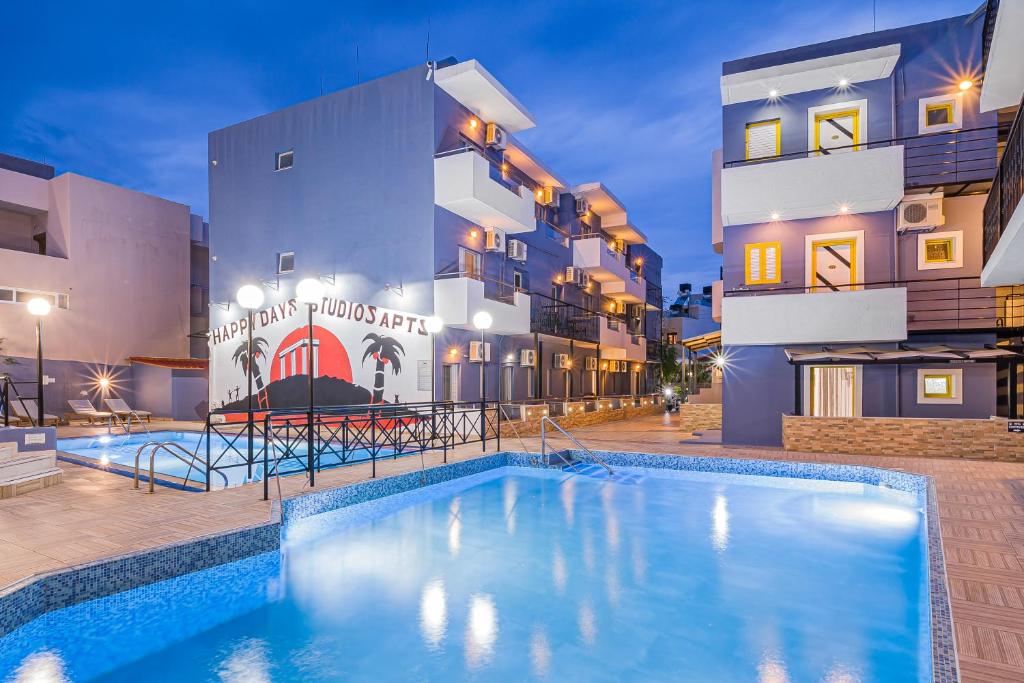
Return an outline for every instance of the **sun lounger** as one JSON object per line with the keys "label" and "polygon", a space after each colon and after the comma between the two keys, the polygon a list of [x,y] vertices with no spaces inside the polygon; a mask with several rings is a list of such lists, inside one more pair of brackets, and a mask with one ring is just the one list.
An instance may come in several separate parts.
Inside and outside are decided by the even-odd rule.
{"label": "sun lounger", "polygon": [[131,408],[124,399],[116,398],[110,398],[105,401],[109,409],[116,415],[123,418],[133,415],[139,419],[144,419],[148,422],[151,421],[151,412],[143,410],[136,410]]}
{"label": "sun lounger", "polygon": [[77,400],[68,400],[68,404],[70,405],[74,412],[67,415],[68,421],[74,419],[85,420],[91,424],[97,421],[108,421],[112,416],[111,412],[98,411],[92,404],[90,400],[83,399]]}
{"label": "sun lounger", "polygon": [[[38,414],[38,407],[36,401],[32,399],[13,398],[11,402],[14,414],[21,418],[25,421],[31,423],[35,422]],[[44,413],[43,426],[49,424],[58,425],[60,422],[60,418],[54,415]]]}

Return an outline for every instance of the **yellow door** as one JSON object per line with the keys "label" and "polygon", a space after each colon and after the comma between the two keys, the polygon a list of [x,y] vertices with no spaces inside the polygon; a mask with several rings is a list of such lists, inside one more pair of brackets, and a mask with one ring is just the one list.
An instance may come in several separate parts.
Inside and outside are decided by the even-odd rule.
{"label": "yellow door", "polygon": [[815,118],[815,149],[821,154],[832,154],[843,153],[858,150],[854,146],[859,140],[860,113],[857,109],[817,114]]}
{"label": "yellow door", "polygon": [[810,283],[812,292],[849,291],[856,289],[857,256],[856,251],[856,240],[851,238],[821,240],[812,242]]}

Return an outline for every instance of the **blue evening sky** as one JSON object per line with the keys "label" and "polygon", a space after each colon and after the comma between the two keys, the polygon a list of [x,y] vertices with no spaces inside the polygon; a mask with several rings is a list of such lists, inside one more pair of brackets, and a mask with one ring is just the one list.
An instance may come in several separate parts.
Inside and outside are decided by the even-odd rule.
{"label": "blue evening sky", "polygon": [[[570,183],[602,180],[627,206],[631,217],[665,258],[664,285],[669,296],[681,280],[700,286],[716,279],[721,259],[710,248],[710,153],[721,142],[719,80],[721,61],[871,31],[872,0],[788,0],[633,2],[536,1],[491,3],[178,1],[155,2],[53,0],[5,3],[0,95],[0,151],[44,161],[57,167],[185,203],[207,214],[206,136],[209,131],[309,98],[356,83],[356,45],[359,49],[359,78],[365,80],[424,62],[429,18],[431,58],[478,58],[534,115],[540,125],[519,137]],[[970,13],[981,0],[877,0],[877,27],[882,29]]]}

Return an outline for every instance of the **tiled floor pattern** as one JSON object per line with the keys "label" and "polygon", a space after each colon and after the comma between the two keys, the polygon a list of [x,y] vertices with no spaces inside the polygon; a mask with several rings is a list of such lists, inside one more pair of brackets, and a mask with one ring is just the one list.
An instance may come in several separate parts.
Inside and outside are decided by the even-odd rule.
{"label": "tiled floor pattern", "polygon": [[[778,449],[732,448],[709,444],[679,443],[683,438],[674,419],[657,416],[578,429],[574,433],[590,448],[598,449],[866,464],[935,476],[962,679],[967,682],[1024,681],[1024,465],[934,457],[900,458],[786,452]],[[37,573],[251,524],[269,518],[269,504],[261,500],[261,486],[248,486],[204,495],[159,488],[155,495],[132,490],[130,479],[61,462],[65,475],[64,484],[0,502],[0,588]],[[370,477],[370,465],[358,465],[321,473],[316,488],[342,485]],[[417,457],[378,462],[378,476],[412,470],[421,466]],[[539,451],[539,439],[503,438],[504,449]],[[309,489],[298,476],[281,479],[284,497]],[[449,452],[449,461],[477,457],[481,452],[478,445]],[[62,428],[62,436],[88,432],[88,428]],[[441,461],[440,453],[425,457],[427,467]],[[162,423],[158,428],[196,427],[179,423]]]}

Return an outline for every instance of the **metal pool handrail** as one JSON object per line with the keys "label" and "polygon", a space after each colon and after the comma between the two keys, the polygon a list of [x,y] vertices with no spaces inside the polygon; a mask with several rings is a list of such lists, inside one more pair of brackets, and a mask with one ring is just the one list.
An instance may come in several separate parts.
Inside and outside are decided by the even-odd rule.
{"label": "metal pool handrail", "polygon": [[[185,477],[183,485],[187,486],[193,469],[197,469],[196,463],[202,464],[205,471],[205,462],[198,454],[199,446],[202,442],[202,437],[196,448],[196,452],[192,452],[174,441],[161,442],[151,441],[145,443],[137,449],[134,465],[133,488],[139,489],[139,460],[143,451],[150,446],[149,484],[148,493],[155,493],[155,455],[157,451],[163,449],[189,467]],[[218,472],[223,479],[226,487],[229,481],[223,472]]]}
{"label": "metal pool handrail", "polygon": [[[548,416],[544,416],[541,420],[541,435],[542,457],[547,464],[548,461],[546,443],[546,424],[550,424],[557,430],[570,440],[577,448],[587,453],[590,457],[607,471],[609,475],[613,474],[612,468],[601,458],[585,446],[577,439]],[[563,461],[569,464],[565,457],[559,453],[555,452]]]}

